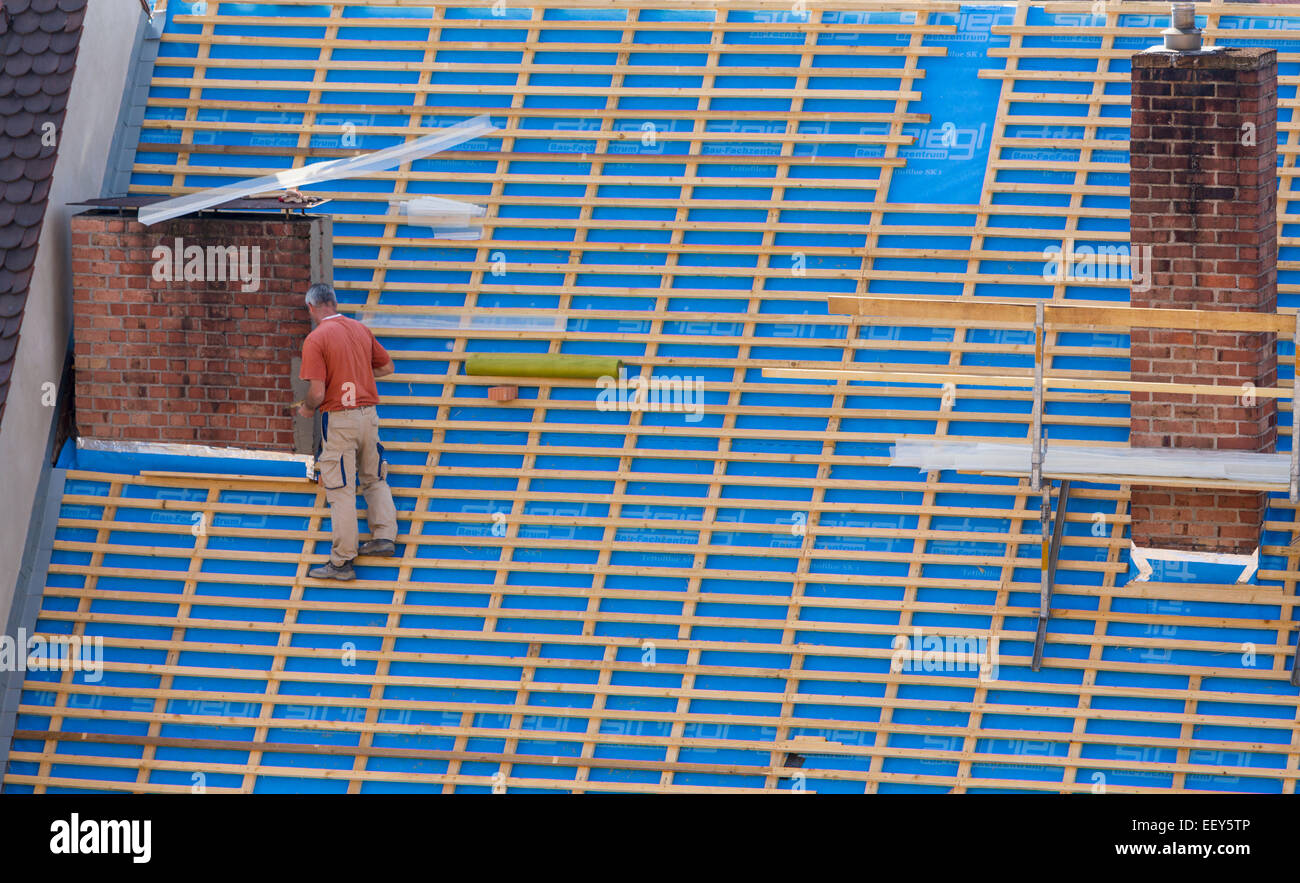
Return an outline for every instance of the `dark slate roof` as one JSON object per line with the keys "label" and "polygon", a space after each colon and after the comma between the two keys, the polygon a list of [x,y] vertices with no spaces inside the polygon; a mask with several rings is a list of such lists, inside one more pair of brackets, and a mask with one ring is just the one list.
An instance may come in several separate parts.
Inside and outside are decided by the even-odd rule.
{"label": "dark slate roof", "polygon": [[[2,422],[18,339],[45,212],[86,9],[88,0],[0,0],[0,418]],[[48,128],[46,123],[54,123],[55,145],[43,144]]]}

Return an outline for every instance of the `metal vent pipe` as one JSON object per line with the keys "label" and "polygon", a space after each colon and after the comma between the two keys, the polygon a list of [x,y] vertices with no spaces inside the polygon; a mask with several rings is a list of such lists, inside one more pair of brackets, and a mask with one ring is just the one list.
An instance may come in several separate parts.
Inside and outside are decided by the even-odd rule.
{"label": "metal vent pipe", "polygon": [[1172,51],[1197,51],[1202,49],[1202,33],[1195,25],[1195,4],[1191,2],[1174,2],[1171,9],[1172,26],[1163,31],[1164,49]]}

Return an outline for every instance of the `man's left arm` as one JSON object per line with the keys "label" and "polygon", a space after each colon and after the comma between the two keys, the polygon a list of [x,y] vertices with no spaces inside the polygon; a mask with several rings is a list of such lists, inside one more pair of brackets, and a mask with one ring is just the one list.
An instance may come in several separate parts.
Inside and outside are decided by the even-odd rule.
{"label": "man's left arm", "polygon": [[325,397],[326,389],[325,379],[327,375],[324,359],[324,355],[318,342],[309,337],[304,343],[299,378],[310,382],[307,395],[297,412],[300,417],[311,418]]}
{"label": "man's left arm", "polygon": [[299,416],[306,418],[311,418],[325,398],[326,388],[324,381],[316,380],[310,380],[308,393],[298,411]]}

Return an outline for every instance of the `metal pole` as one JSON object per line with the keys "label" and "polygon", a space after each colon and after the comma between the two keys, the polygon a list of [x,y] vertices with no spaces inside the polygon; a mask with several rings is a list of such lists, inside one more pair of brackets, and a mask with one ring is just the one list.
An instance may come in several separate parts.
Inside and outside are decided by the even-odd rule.
{"label": "metal pole", "polygon": [[[1044,335],[1045,311],[1044,304],[1040,301],[1035,304],[1034,394],[1032,410],[1031,451],[1031,490],[1041,492],[1040,521],[1040,549],[1041,557],[1040,598],[1046,599],[1050,590],[1048,569],[1050,540],[1049,527],[1051,515],[1051,505],[1050,501],[1051,483],[1042,481],[1042,464],[1043,458],[1042,435],[1044,393],[1043,389]],[[1040,611],[1040,630],[1046,630]]]}
{"label": "metal pole", "polygon": [[[1300,485],[1300,398],[1296,395],[1300,387],[1300,311],[1297,311],[1295,333],[1293,340],[1293,348],[1297,358],[1292,383],[1291,416],[1292,425],[1291,438],[1290,481],[1289,496],[1292,503],[1297,502]],[[1293,656],[1292,672],[1290,681],[1293,686],[1300,686],[1300,644]],[[1300,513],[1295,517],[1300,518]]]}
{"label": "metal pole", "polygon": [[[1291,415],[1292,426],[1291,435],[1291,449],[1289,497],[1291,502],[1296,503],[1300,494],[1300,408],[1296,394],[1297,384],[1300,379],[1300,357],[1296,365],[1297,370],[1292,382]],[[1293,338],[1295,351],[1300,355],[1300,311],[1297,311],[1295,337]]]}
{"label": "metal pole", "polygon": [[1040,592],[1040,610],[1031,665],[1032,671],[1038,671],[1041,665],[1044,649],[1047,624],[1050,616],[1055,574],[1062,541],[1071,486],[1070,480],[1063,480],[1060,485],[1057,497],[1057,508],[1051,532],[1050,544],[1047,548],[1043,561],[1043,574]]}
{"label": "metal pole", "polygon": [[1031,490],[1036,492],[1042,490],[1042,464],[1043,454],[1041,441],[1042,435],[1043,409],[1044,316],[1044,304],[1040,301],[1035,306],[1034,394],[1032,416],[1031,445]]}
{"label": "metal pole", "polygon": [[[1051,540],[1051,484],[1050,480],[1044,484],[1041,497],[1040,522],[1040,609],[1037,631],[1045,636],[1046,624],[1046,612],[1051,590],[1051,576],[1049,571]],[[1038,640],[1036,636],[1034,661],[1031,667],[1036,671],[1038,667]]]}

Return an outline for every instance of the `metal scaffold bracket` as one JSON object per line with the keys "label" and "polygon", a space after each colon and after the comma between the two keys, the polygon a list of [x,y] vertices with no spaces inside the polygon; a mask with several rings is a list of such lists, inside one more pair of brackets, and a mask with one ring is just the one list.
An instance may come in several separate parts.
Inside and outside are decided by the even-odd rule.
{"label": "metal scaffold bracket", "polygon": [[1050,481],[1043,491],[1043,508],[1040,517],[1042,525],[1042,563],[1039,613],[1031,669],[1036,672],[1040,669],[1044,650],[1047,626],[1050,615],[1055,576],[1064,529],[1071,484],[1070,480],[1063,480],[1059,487],[1055,517],[1051,522],[1050,536],[1048,530],[1050,511]]}

